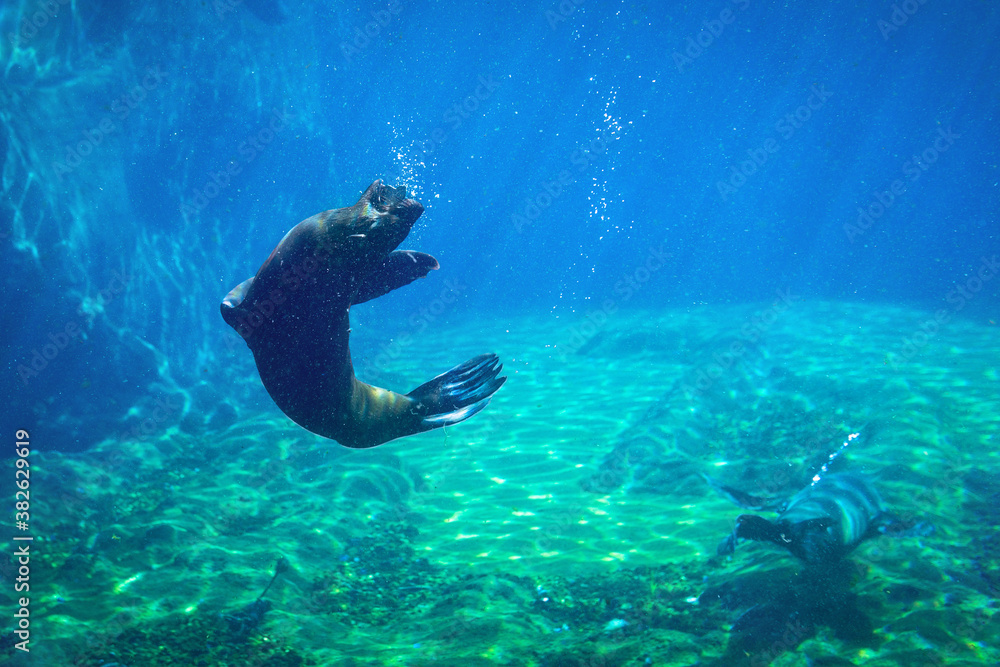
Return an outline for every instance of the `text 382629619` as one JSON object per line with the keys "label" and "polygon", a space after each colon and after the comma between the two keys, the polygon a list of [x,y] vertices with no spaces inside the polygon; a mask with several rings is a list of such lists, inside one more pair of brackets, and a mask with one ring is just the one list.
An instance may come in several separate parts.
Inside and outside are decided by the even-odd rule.
{"label": "text 382629619", "polygon": [[[20,532],[27,532],[29,528],[30,510],[30,464],[28,458],[30,450],[29,432],[20,428],[15,434],[16,438],[15,481],[17,488],[15,495],[15,525]],[[30,542],[34,539],[27,535],[17,535],[13,537],[17,547],[13,556],[18,566],[14,587],[16,593],[26,593],[30,591]],[[14,645],[18,649],[29,653],[30,629],[30,599],[26,596],[17,598],[17,608],[13,615],[17,619],[14,632],[21,641]]]}

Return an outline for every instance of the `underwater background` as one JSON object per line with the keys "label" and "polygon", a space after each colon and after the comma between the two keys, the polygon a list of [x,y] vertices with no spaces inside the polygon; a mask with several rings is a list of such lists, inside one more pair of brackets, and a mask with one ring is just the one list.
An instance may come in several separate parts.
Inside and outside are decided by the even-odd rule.
{"label": "underwater background", "polygon": [[[577,1],[525,3],[253,1],[152,2],[29,0],[0,6],[0,246],[2,254],[3,474],[10,537],[31,535],[28,566],[11,538],[0,559],[0,665],[529,665],[571,667],[646,665],[1000,665],[998,416],[1000,412],[1000,238],[1000,6],[983,0],[800,4],[731,0],[699,4]],[[402,247],[432,253],[442,265],[426,279],[352,309],[352,354],[359,379],[403,392],[483,351],[499,353],[509,379],[485,411],[460,425],[354,451],[295,426],[267,396],[245,343],[218,316],[222,297],[258,268],[289,228],[319,211],[351,205],[378,178],[406,188],[427,209]],[[703,477],[775,499],[793,497],[821,471],[870,479],[896,522],[841,558],[806,563],[773,544],[741,543],[732,556],[716,553],[741,511]],[[16,506],[18,459],[30,464],[30,505]],[[18,530],[14,512],[30,511],[30,528]]]}

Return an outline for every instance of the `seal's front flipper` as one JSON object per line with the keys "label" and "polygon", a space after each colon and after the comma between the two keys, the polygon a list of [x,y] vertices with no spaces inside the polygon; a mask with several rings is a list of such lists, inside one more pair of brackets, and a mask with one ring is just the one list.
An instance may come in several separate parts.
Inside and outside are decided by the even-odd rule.
{"label": "seal's front flipper", "polygon": [[352,306],[381,296],[426,276],[432,270],[437,270],[439,265],[436,259],[429,254],[413,251],[392,251],[383,262],[362,281],[357,293],[352,300]]}
{"label": "seal's front flipper", "polygon": [[235,329],[240,332],[238,317],[241,313],[240,307],[254,281],[254,277],[250,277],[232,289],[225,297],[220,307],[222,316],[225,322]]}
{"label": "seal's front flipper", "polygon": [[779,524],[770,521],[762,517],[754,515],[741,515],[737,518],[734,533],[735,539],[749,539],[755,541],[766,541],[778,544],[782,544],[785,540],[785,532]]}
{"label": "seal's front flipper", "polygon": [[717,547],[717,555],[724,556],[732,555],[735,551],[736,539],[735,533],[731,533],[724,539],[723,539]]}
{"label": "seal's front flipper", "polygon": [[507,378],[498,376],[503,369],[497,354],[484,354],[476,357],[438,376],[410,392],[407,397],[414,401],[423,416],[422,423],[426,430],[455,424],[467,419],[486,407],[494,393],[503,385]]}
{"label": "seal's front flipper", "polygon": [[736,520],[735,538],[770,542],[786,549],[794,555],[808,562],[825,558],[837,545],[837,538],[831,531],[837,524],[829,517],[814,518],[792,523],[782,520],[772,522],[755,515],[741,515]]}

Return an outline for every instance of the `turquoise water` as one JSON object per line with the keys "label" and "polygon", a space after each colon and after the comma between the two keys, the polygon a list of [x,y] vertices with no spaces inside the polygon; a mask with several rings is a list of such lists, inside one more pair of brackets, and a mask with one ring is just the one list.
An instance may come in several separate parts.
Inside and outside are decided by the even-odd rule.
{"label": "turquoise water", "polygon": [[[195,434],[174,425],[140,441],[104,443],[87,454],[37,454],[38,522],[50,527],[38,547],[45,553],[44,594],[36,602],[47,664],[118,664],[521,665],[857,664],[861,665],[990,664],[997,660],[995,538],[981,527],[995,520],[996,489],[984,471],[994,464],[1000,347],[992,327],[954,321],[905,364],[887,363],[900,335],[927,314],[901,308],[801,302],[779,314],[758,343],[764,362],[732,368],[700,395],[687,395],[682,388],[740,328],[772,305],[616,314],[588,338],[588,346],[561,354],[578,321],[553,317],[439,322],[391,370],[405,386],[450,363],[457,351],[488,346],[501,352],[510,379],[485,414],[466,423],[366,450],[347,450],[297,428],[272,409],[243,413],[229,425]],[[730,559],[714,555],[739,510],[707,488],[702,472],[736,483],[771,479],[770,493],[795,493],[852,429],[863,434],[842,456],[846,468],[872,477],[892,512],[924,522],[932,528],[864,542],[844,563],[813,572],[774,545],[742,543]],[[613,444],[656,453],[627,463],[620,485],[598,493],[584,490]],[[279,556],[290,561],[265,597],[274,605],[246,637],[222,620],[252,603],[270,579]],[[729,631],[742,613],[775,599],[798,615],[763,619],[751,641]],[[377,345],[359,332],[359,368]],[[832,612],[828,617],[806,603],[811,596]]]}

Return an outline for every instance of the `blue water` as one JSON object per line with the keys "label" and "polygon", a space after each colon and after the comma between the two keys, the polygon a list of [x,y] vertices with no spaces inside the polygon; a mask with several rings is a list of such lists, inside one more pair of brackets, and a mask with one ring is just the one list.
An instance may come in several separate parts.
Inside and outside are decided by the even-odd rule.
{"label": "blue water", "polygon": [[[225,334],[213,307],[229,288],[253,272],[288,227],[317,211],[349,204],[375,177],[405,183],[428,208],[410,241],[435,254],[467,289],[454,312],[573,312],[612,295],[632,307],[766,301],[782,288],[806,298],[916,304],[933,311],[997,249],[998,59],[998,14],[991,5],[906,4],[869,3],[794,8],[726,1],[704,7],[587,3],[520,6],[406,3],[341,6],[319,3],[222,4],[152,5],[140,10],[116,2],[37,18],[30,3],[4,9],[5,237],[5,390],[23,411],[52,399],[85,405],[138,391],[162,373],[143,344],[107,352],[114,339],[144,338],[167,355],[174,379],[198,377],[198,365]],[[64,357],[27,382],[17,369],[74,317],[99,349]],[[114,284],[116,270],[134,279],[93,318],[80,315],[80,304]],[[643,264],[652,249],[669,256],[655,276],[634,290],[621,281]],[[111,129],[80,166],[65,174],[68,149],[101,134],[101,120]],[[991,283],[961,313],[981,319],[995,311],[996,283]],[[395,308],[412,309],[441,287],[429,281],[397,295]],[[99,435],[78,429],[58,446],[82,446]],[[205,189],[215,197],[182,212]],[[28,173],[39,178],[22,198]]]}
{"label": "blue water", "polygon": [[[152,418],[158,434],[175,424],[211,422],[222,404],[251,400],[232,381],[254,374],[249,354],[217,314],[222,296],[256,270],[288,228],[318,211],[350,205],[375,178],[404,185],[427,209],[403,247],[432,253],[443,266],[439,272],[358,311],[374,331],[400,313],[417,313],[452,284],[460,294],[446,312],[454,320],[557,316],[573,323],[596,310],[651,310],[776,302],[789,293],[797,299],[909,307],[993,327],[1000,307],[996,259],[1000,251],[1000,10],[994,3],[921,0],[811,4],[723,0],[706,4],[573,1],[528,3],[247,1],[143,4],[119,2],[43,3],[32,0],[0,7],[0,154],[3,158],[0,234],[3,261],[2,354],[3,433],[26,427],[46,450],[82,451],[106,439],[126,437]],[[275,408],[240,404],[241,413]]]}

